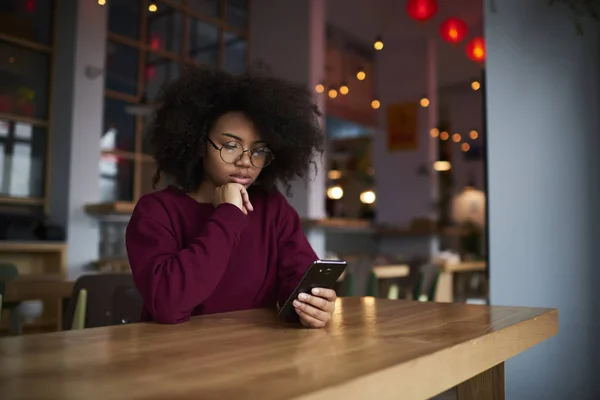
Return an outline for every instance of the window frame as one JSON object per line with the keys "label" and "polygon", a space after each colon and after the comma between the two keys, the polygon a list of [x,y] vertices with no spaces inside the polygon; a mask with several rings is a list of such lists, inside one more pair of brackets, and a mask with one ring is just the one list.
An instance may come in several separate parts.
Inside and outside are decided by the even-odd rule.
{"label": "window frame", "polygon": [[45,158],[43,167],[44,173],[43,195],[40,197],[20,197],[12,196],[0,193],[0,204],[37,206],[41,206],[45,215],[49,213],[50,184],[51,170],[48,168],[51,163],[51,156],[53,108],[52,96],[54,92],[54,75],[56,64],[55,50],[57,38],[57,28],[58,21],[57,12],[59,0],[53,0],[50,17],[51,25],[50,32],[51,44],[47,44],[11,35],[4,33],[0,33],[0,41],[12,46],[20,47],[33,52],[42,53],[49,57],[48,86],[48,90],[46,100],[48,107],[47,118],[42,119],[38,118],[21,116],[8,113],[0,113],[0,119],[12,124],[21,123],[29,124],[35,127],[43,127],[46,131]]}
{"label": "window frame", "polygon": [[[232,33],[246,41],[246,68],[250,59],[250,19],[251,0],[247,0],[246,19],[246,28],[242,30],[227,24],[227,0],[217,0],[219,13],[217,18],[192,9],[189,4],[191,0],[183,0],[177,2],[170,0],[155,0],[154,2],[160,9],[161,5],[168,7],[182,14],[183,21],[180,53],[159,49],[152,49],[151,44],[147,43],[148,35],[147,31],[149,18],[152,14],[148,9],[148,0],[139,0],[139,30],[137,40],[126,36],[111,32],[109,22],[107,26],[107,41],[138,50],[137,93],[133,95],[106,88],[104,92],[104,98],[124,101],[132,105],[138,105],[144,103],[147,83],[145,74],[148,55],[153,55],[179,63],[180,72],[185,65],[203,65],[188,55],[190,29],[192,20],[198,20],[218,29],[218,59],[217,68],[222,69],[225,65],[225,33]],[[154,161],[151,155],[144,153],[144,138],[145,116],[136,115],[135,120],[134,143],[133,150],[101,150],[102,155],[111,155],[129,159],[133,159],[133,177],[132,200],[122,200],[117,198],[107,203],[128,203],[135,204],[142,195],[142,186],[143,168],[148,168]]]}

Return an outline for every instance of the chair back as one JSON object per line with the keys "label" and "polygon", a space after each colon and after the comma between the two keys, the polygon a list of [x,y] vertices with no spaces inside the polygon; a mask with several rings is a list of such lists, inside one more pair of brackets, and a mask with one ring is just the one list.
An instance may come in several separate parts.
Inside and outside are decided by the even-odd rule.
{"label": "chair back", "polygon": [[84,308],[84,320],[83,327],[88,328],[107,326],[114,325],[113,311],[115,307],[113,303],[115,290],[120,287],[125,286],[134,286],[133,280],[131,274],[95,274],[81,276],[75,283],[71,297],[69,301],[63,317],[63,330],[70,330],[72,327],[78,300],[81,291],[85,293],[85,303],[83,306],[80,301],[79,309]]}
{"label": "chair back", "polygon": [[141,322],[140,321],[143,305],[143,300],[137,289],[134,285],[123,285],[116,288],[113,294],[113,325]]}

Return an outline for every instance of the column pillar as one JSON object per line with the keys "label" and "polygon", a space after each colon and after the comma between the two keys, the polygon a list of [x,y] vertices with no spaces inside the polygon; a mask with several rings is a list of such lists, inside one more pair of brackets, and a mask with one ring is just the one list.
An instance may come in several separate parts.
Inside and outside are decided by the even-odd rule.
{"label": "column pillar", "polygon": [[[263,63],[274,75],[312,88],[325,77],[326,21],[326,2],[319,0],[301,0],[290,2],[282,2],[278,0],[262,0],[251,2],[251,64]],[[298,212],[301,218],[318,219],[325,217],[325,179],[326,173],[323,160],[315,158],[318,169],[317,176],[311,166],[309,183],[297,181],[292,186],[293,196],[287,200]],[[305,232],[318,257],[325,257],[325,234],[322,229],[310,228]],[[324,113],[324,96],[314,96],[320,110]]]}
{"label": "column pillar", "polygon": [[86,215],[84,211],[85,204],[98,202],[99,196],[98,168],[100,157],[100,136],[103,124],[104,75],[107,21],[106,8],[92,0],[58,1],[58,17],[54,71],[54,90],[52,96],[52,115],[51,156],[49,162],[50,173],[49,214],[51,220],[65,228],[67,235],[67,265],[69,276],[78,277],[87,264],[98,259],[99,236],[97,222]]}

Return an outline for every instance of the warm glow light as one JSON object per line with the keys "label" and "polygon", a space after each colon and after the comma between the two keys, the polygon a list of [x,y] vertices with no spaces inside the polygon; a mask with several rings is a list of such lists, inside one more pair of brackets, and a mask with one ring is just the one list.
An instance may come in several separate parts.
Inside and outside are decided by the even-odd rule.
{"label": "warm glow light", "polygon": [[464,40],[468,32],[468,28],[466,23],[462,20],[458,18],[450,18],[442,22],[440,26],[440,34],[443,40],[452,44],[457,44]]}
{"label": "warm glow light", "polygon": [[420,101],[420,105],[425,108],[426,107],[428,107],[430,103],[429,99],[425,98],[422,98]]}
{"label": "warm glow light", "polygon": [[106,0],[98,0],[98,4],[102,6],[104,6],[106,4]]}
{"label": "warm glow light", "polygon": [[469,151],[470,150],[470,146],[469,143],[462,143],[461,148],[462,151],[465,152]]}
{"label": "warm glow light", "polygon": [[471,84],[472,89],[476,91],[480,89],[481,86],[480,82],[476,81],[473,81]]}
{"label": "warm glow light", "polygon": [[343,189],[339,186],[334,186],[327,189],[327,195],[330,199],[337,200],[341,199],[343,197],[344,193]]}
{"label": "warm glow light", "polygon": [[467,56],[473,61],[480,63],[485,62],[485,40],[481,37],[476,37],[469,42],[465,48]]}
{"label": "warm glow light", "polygon": [[347,95],[349,92],[349,87],[345,85],[341,85],[339,89],[340,94],[345,95]]}
{"label": "warm glow light", "polygon": [[406,9],[407,13],[410,17],[416,21],[421,22],[425,22],[435,16],[438,10],[437,0],[408,0],[406,3]]}
{"label": "warm glow light", "polygon": [[332,180],[336,180],[341,178],[342,174],[343,173],[339,170],[331,170],[329,171],[328,172],[328,179]]}
{"label": "warm glow light", "polygon": [[440,133],[440,139],[443,140],[448,140],[449,136],[449,133],[445,131],[444,131]]}
{"label": "warm glow light", "polygon": [[476,130],[472,130],[471,132],[470,130],[469,137],[474,140],[478,138],[478,132]]}
{"label": "warm glow light", "polygon": [[440,133],[438,129],[436,128],[432,128],[430,131],[430,135],[435,138],[439,136]]}
{"label": "warm glow light", "polygon": [[369,191],[365,191],[360,194],[360,201],[364,204],[372,204],[375,202],[376,198],[376,196],[374,192],[370,190]]}
{"label": "warm glow light", "polygon": [[462,139],[460,134],[458,133],[454,133],[452,136],[452,140],[457,143],[461,141],[461,139]]}
{"label": "warm glow light", "polygon": [[148,8],[149,11],[152,12],[156,12],[157,10],[157,6],[155,5],[157,4],[151,3]]}
{"label": "warm glow light", "polygon": [[451,163],[447,161],[435,161],[433,165],[434,170],[442,172],[443,171],[447,171],[451,169]]}
{"label": "warm glow light", "polygon": [[324,85],[320,84],[317,84],[315,87],[315,91],[318,93],[323,93],[325,89]]}
{"label": "warm glow light", "polygon": [[375,100],[374,99],[371,103],[371,107],[374,109],[379,109],[381,105],[380,102],[381,101]]}
{"label": "warm glow light", "polygon": [[356,78],[361,81],[362,81],[366,78],[366,74],[365,72],[361,70],[362,71],[357,72]]}
{"label": "warm glow light", "polygon": [[330,89],[328,93],[328,96],[333,99],[337,97],[338,95],[338,94],[337,90],[333,89]]}
{"label": "warm glow light", "polygon": [[379,51],[383,49],[384,48],[384,44],[381,40],[377,40],[374,44],[374,48]]}

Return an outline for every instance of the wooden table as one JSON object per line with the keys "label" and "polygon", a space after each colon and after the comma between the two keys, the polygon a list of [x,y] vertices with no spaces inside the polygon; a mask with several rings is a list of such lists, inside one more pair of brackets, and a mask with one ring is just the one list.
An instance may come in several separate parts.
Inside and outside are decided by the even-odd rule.
{"label": "wooden table", "polygon": [[146,323],[0,339],[0,396],[3,400],[22,399],[281,399],[427,399],[456,386],[459,399],[504,399],[504,361],[556,334],[558,330],[557,310],[411,302],[368,298],[347,298],[339,301],[331,323],[326,329],[312,330],[281,324],[270,310],[254,310],[197,317],[187,323],[171,326]]}
{"label": "wooden table", "polygon": [[31,274],[29,275],[20,275],[6,282],[4,302],[20,302],[30,300],[47,300],[46,304],[53,304],[56,309],[50,310],[45,310],[45,314],[49,316],[43,319],[40,323],[41,325],[52,324],[58,331],[62,330],[62,319],[63,301],[70,298],[74,285],[74,281],[69,280],[62,274]]}
{"label": "wooden table", "polygon": [[467,272],[485,272],[487,268],[487,262],[483,261],[464,261],[466,262],[454,263],[445,263],[441,269],[436,292],[435,301],[438,302],[454,302],[454,275],[458,273]]}

